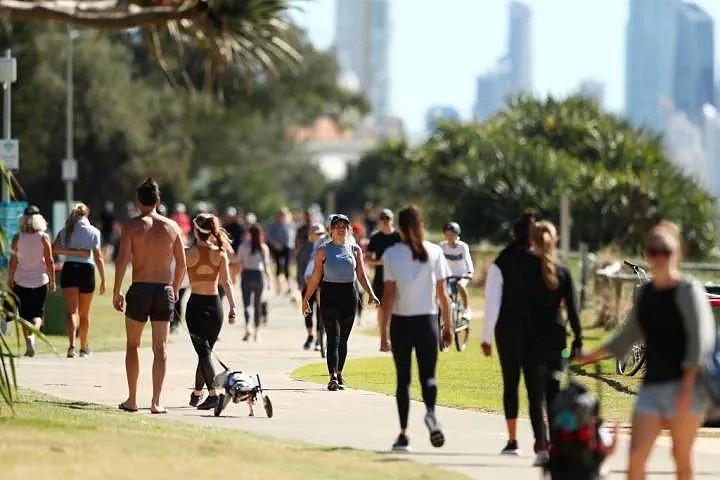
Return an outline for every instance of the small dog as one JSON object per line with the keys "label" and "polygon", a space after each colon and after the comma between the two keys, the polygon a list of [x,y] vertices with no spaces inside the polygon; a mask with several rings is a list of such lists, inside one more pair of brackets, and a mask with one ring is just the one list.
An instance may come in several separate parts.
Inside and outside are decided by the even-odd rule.
{"label": "small dog", "polygon": [[219,416],[224,408],[228,405],[231,400],[235,403],[246,402],[249,408],[249,416],[254,416],[254,405],[259,394],[263,401],[263,405],[269,418],[273,415],[272,406],[269,397],[263,395],[259,375],[252,377],[240,371],[232,371],[226,370],[215,376],[215,385],[220,388],[224,389],[225,393],[220,395],[218,406],[215,410],[215,416]]}

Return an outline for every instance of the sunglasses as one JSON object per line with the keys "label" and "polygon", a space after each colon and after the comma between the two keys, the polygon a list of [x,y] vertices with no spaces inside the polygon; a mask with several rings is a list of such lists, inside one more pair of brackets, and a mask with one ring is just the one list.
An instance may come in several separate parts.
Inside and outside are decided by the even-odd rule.
{"label": "sunglasses", "polygon": [[651,247],[646,250],[647,257],[659,257],[661,256],[666,257],[670,256],[673,252],[673,250],[666,247]]}

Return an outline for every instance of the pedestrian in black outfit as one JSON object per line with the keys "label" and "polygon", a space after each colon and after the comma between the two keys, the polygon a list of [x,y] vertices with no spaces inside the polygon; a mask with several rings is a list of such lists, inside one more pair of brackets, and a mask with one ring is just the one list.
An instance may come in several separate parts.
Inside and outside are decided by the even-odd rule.
{"label": "pedestrian in black outfit", "polygon": [[530,237],[533,256],[526,276],[525,287],[522,291],[523,302],[527,305],[529,314],[523,318],[522,332],[523,338],[523,371],[528,392],[529,412],[535,440],[534,450],[536,454],[534,466],[544,466],[549,457],[546,424],[542,407],[547,411],[548,423],[552,423],[551,407],[559,389],[559,381],[553,373],[562,370],[562,351],[566,346],[567,332],[560,305],[564,304],[574,336],[572,347],[573,352],[580,352],[582,348],[581,327],[577,307],[575,290],[569,269],[557,262],[556,255],[557,234],[554,225],[546,220],[534,223]]}
{"label": "pedestrian in black outfit", "polygon": [[507,445],[500,452],[504,455],[519,455],[519,449],[517,439],[517,420],[519,412],[519,386],[522,362],[522,338],[521,334],[522,316],[527,314],[525,306],[520,298],[524,287],[524,276],[532,256],[529,250],[531,228],[535,221],[534,211],[526,210],[513,227],[512,235],[513,240],[498,256],[488,271],[485,288],[485,297],[484,326],[482,338],[482,349],[485,356],[490,356],[492,351],[491,344],[494,333],[503,380],[503,405],[508,435]]}
{"label": "pedestrian in black outfit", "polygon": [[[218,218],[211,214],[199,214],[193,221],[193,233],[197,243],[186,250],[187,268],[191,292],[187,305],[186,322],[193,346],[198,356],[194,390],[191,394],[189,404],[201,410],[209,410],[216,407],[218,400],[214,379],[215,375],[211,355],[223,323],[223,314],[221,300],[217,290],[219,281],[225,286],[230,307],[229,320],[231,324],[235,322],[235,300],[230,287],[229,261],[227,253],[230,241],[226,232],[222,229]],[[200,403],[203,385],[207,387],[208,396],[204,402]]]}
{"label": "pedestrian in black outfit", "polygon": [[357,302],[356,279],[368,294],[370,304],[377,305],[378,301],[370,285],[365,270],[361,248],[349,241],[350,220],[344,215],[334,215],[331,220],[331,240],[320,247],[316,253],[312,275],[308,281],[302,304],[303,315],[311,313],[310,299],[315,293],[322,279],[320,310],[327,338],[327,365],[330,378],[327,389],[333,391],[346,388],[342,373],[347,355],[347,345],[356,314]]}
{"label": "pedestrian in black outfit", "polygon": [[436,447],[444,445],[444,436],[435,415],[435,405],[437,393],[436,367],[438,354],[438,303],[441,307],[443,327],[442,337],[445,344],[449,346],[451,337],[450,313],[450,303],[445,280],[452,274],[440,246],[424,240],[424,224],[421,213],[417,207],[411,206],[400,211],[398,220],[403,241],[387,249],[383,257],[385,293],[383,304],[385,314],[382,318],[380,327],[381,339],[380,350],[386,352],[392,350],[397,375],[396,399],[401,430],[392,448],[396,451],[406,451],[410,448],[407,430],[410,401],[409,391],[411,378],[411,363],[413,349],[416,356],[423,400],[426,407],[425,423],[430,433],[431,444]]}
{"label": "pedestrian in black outfit", "polygon": [[384,315],[382,308],[383,290],[384,290],[383,279],[383,261],[382,257],[386,249],[402,241],[399,232],[395,230],[393,223],[393,212],[389,209],[382,209],[378,218],[379,226],[378,230],[371,234],[367,248],[367,256],[366,261],[367,265],[376,267],[372,287],[381,303],[381,307],[377,310],[377,320],[379,325]]}

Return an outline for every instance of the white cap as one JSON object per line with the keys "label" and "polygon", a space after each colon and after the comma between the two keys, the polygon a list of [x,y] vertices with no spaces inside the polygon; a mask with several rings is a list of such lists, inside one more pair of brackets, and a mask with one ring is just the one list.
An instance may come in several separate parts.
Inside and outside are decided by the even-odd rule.
{"label": "white cap", "polygon": [[257,217],[255,213],[251,212],[248,212],[246,216],[246,222],[249,224],[253,224],[257,222]]}
{"label": "white cap", "polygon": [[175,211],[179,213],[185,213],[186,211],[186,206],[182,203],[176,203],[175,207]]}

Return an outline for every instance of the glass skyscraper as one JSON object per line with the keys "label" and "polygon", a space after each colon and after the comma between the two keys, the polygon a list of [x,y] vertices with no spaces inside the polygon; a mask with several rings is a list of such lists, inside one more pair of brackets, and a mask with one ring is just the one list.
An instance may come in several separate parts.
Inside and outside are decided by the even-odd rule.
{"label": "glass skyscraper", "polygon": [[626,71],[626,115],[634,125],[646,127],[658,132],[663,129],[664,108],[670,105],[673,97],[673,87],[675,72],[675,53],[678,13],[681,6],[680,0],[631,0],[629,20],[627,30]]}
{"label": "glass skyscraper", "polygon": [[695,4],[683,3],[680,8],[677,19],[677,37],[675,57],[673,100],[675,109],[684,112],[696,125],[700,126],[704,124],[703,105],[708,104],[714,104],[714,27],[712,18],[705,11]]}
{"label": "glass skyscraper", "polygon": [[510,22],[507,59],[509,64],[509,71],[508,86],[511,94],[515,94],[523,92],[530,92],[532,89],[532,79],[531,22],[532,12],[529,6],[517,1],[513,1],[510,5]]}
{"label": "glass skyscraper", "polygon": [[389,116],[389,56],[390,34],[390,6],[388,0],[336,0],[336,54],[343,76],[354,76],[360,89],[369,98],[375,120],[381,120]]}

